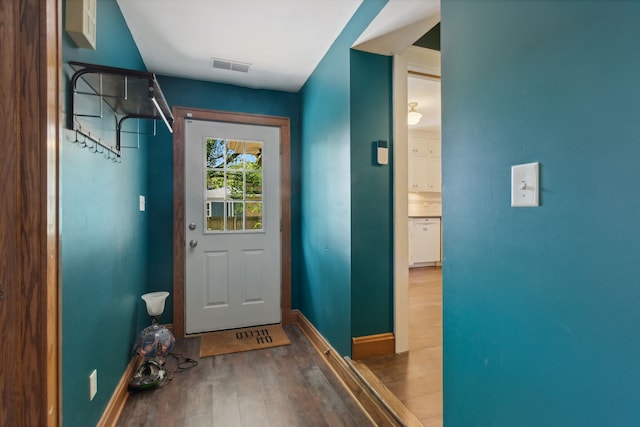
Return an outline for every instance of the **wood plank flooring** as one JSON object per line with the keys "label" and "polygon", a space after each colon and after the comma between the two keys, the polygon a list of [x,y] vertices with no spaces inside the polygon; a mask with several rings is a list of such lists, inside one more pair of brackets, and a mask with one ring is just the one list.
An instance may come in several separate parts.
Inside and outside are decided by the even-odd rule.
{"label": "wood plank flooring", "polygon": [[[231,427],[332,426],[374,426],[372,421],[320,356],[297,325],[286,325],[285,330],[292,341],[292,345],[199,359],[199,337],[178,340],[174,351],[199,361],[198,367],[174,374],[171,381],[162,388],[131,394],[118,421],[117,427],[143,426],[210,427],[217,426]],[[169,369],[175,368],[175,362],[171,358],[166,363]]]}
{"label": "wood plank flooring", "polygon": [[361,360],[402,403],[420,420],[425,427],[441,427],[443,423],[442,394],[442,271],[441,267],[410,268],[409,279],[409,352],[400,354],[377,357]]}

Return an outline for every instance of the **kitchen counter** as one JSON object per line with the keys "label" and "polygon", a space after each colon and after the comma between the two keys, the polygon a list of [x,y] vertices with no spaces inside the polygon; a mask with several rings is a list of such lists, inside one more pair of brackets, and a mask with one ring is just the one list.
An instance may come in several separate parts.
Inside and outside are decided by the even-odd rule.
{"label": "kitchen counter", "polygon": [[441,217],[442,213],[442,207],[440,203],[435,203],[410,201],[408,207],[408,217]]}

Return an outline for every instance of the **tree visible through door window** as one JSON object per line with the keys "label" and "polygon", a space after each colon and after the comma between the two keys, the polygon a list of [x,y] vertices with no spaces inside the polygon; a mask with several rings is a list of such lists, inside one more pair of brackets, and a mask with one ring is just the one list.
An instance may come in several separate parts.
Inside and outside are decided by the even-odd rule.
{"label": "tree visible through door window", "polygon": [[216,138],[206,138],[206,188],[204,212],[207,231],[212,232],[239,231],[263,231],[263,174],[262,155],[263,141],[246,141]]}

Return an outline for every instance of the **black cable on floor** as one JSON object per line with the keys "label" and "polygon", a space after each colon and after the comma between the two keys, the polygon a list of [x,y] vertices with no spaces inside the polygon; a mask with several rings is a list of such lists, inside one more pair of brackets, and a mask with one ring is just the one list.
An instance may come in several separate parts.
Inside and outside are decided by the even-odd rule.
{"label": "black cable on floor", "polygon": [[175,358],[177,363],[177,367],[172,373],[182,372],[190,369],[198,365],[198,361],[191,358],[178,353],[169,353],[169,355]]}

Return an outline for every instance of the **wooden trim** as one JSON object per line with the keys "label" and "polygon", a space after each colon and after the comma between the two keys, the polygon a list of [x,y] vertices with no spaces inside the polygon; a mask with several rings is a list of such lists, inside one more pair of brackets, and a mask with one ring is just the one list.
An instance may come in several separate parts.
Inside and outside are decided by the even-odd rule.
{"label": "wooden trim", "polygon": [[302,330],[314,346],[323,357],[326,362],[343,382],[348,390],[352,393],[364,409],[378,426],[405,426],[406,424],[398,419],[397,415],[393,414],[371,391],[369,387],[355,375],[347,363],[302,313],[297,310],[293,310],[291,316],[300,326]]}
{"label": "wooden trim", "polygon": [[397,397],[394,393],[389,390],[384,384],[364,363],[347,359],[347,363],[350,364],[352,369],[356,375],[384,405],[387,409],[395,415],[405,425],[409,427],[423,427],[423,425],[417,417],[410,411],[406,407]]}
{"label": "wooden trim", "polygon": [[173,251],[174,255],[173,264],[173,318],[174,334],[177,339],[185,336],[185,313],[184,308],[185,288],[185,266],[184,169],[185,165],[184,152],[185,143],[184,138],[184,121],[189,113],[189,119],[280,127],[281,145],[281,218],[282,225],[281,236],[281,318],[283,324],[291,323],[291,244],[290,145],[291,141],[290,132],[290,121],[288,117],[281,117],[219,111],[182,107],[173,107],[174,121],[174,142],[173,146],[174,176],[174,225],[173,229],[174,241]]}
{"label": "wooden trim", "polygon": [[425,73],[416,71],[408,70],[407,73],[409,76],[413,76],[423,78],[432,79],[440,81],[441,80],[441,76],[434,74]]}
{"label": "wooden trim", "polygon": [[60,426],[60,351],[58,271],[58,174],[57,163],[59,132],[60,30],[60,0],[25,0],[20,2],[2,2],[0,17],[0,57],[4,58],[0,70],[0,137],[3,153],[0,157],[0,179],[3,189],[3,197],[0,206],[0,322],[0,361],[0,388],[3,394],[0,409],[0,425]]}
{"label": "wooden trim", "polygon": [[384,334],[379,334],[357,337],[352,337],[352,359],[357,360],[370,357],[386,355],[395,353],[395,338],[393,333],[382,333]]}
{"label": "wooden trim", "polygon": [[131,359],[112,395],[96,427],[110,427],[116,425],[129,396],[128,385],[136,370],[141,364],[143,359],[137,355]]}
{"label": "wooden trim", "polygon": [[185,246],[184,191],[184,119],[178,110],[174,108],[173,115],[174,113],[173,133],[174,137],[173,150],[173,195],[174,199],[173,218],[173,310],[173,322],[174,328],[173,333],[176,338],[183,338],[185,333],[184,293]]}
{"label": "wooden trim", "polygon": [[46,129],[46,170],[44,179],[46,187],[47,200],[46,205],[46,258],[47,262],[46,271],[46,342],[47,363],[46,368],[47,386],[46,395],[47,427],[62,426],[62,412],[61,408],[62,394],[62,359],[61,355],[62,341],[62,330],[60,320],[61,297],[59,277],[59,221],[58,217],[59,207],[59,163],[60,117],[61,111],[60,92],[62,63],[61,56],[61,16],[62,2],[58,0],[47,0],[45,4],[46,10],[41,15],[41,21],[46,33],[46,90],[41,90],[42,99],[46,99],[47,119],[43,125]]}

